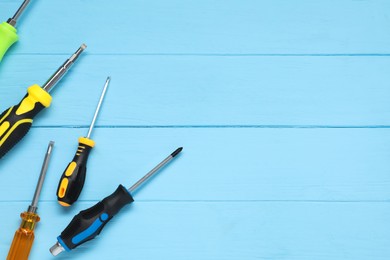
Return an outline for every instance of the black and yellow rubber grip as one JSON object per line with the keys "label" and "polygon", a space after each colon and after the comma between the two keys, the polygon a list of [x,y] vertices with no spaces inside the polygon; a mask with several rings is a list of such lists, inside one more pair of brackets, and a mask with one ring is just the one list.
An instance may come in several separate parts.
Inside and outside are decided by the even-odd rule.
{"label": "black and yellow rubber grip", "polygon": [[50,106],[52,98],[50,94],[37,85],[32,85],[34,86],[29,87],[26,95],[18,105],[11,107],[4,111],[0,116],[0,159],[21,140],[27,133],[30,129],[32,125],[34,117],[41,111],[46,107]]}
{"label": "black and yellow rubber grip", "polygon": [[78,149],[72,161],[68,165],[62,175],[58,185],[57,194],[58,201],[60,205],[67,207],[72,205],[78,198],[81,192],[84,185],[86,175],[87,165],[87,161],[91,150],[95,144],[93,140],[84,137],[80,137],[79,142]]}

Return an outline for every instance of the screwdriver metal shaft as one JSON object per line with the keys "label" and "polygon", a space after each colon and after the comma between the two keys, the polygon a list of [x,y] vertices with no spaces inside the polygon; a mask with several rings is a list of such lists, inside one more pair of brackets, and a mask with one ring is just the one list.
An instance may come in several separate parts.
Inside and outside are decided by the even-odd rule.
{"label": "screwdriver metal shaft", "polygon": [[150,178],[163,167],[169,163],[175,156],[181,152],[183,148],[181,147],[177,149],[170,155],[162,161],[144,176],[128,189],[129,192],[133,194],[136,189],[146,181]]}
{"label": "screwdriver metal shaft", "polygon": [[91,123],[86,138],[90,138],[91,134],[93,129],[98,115],[103,101],[108,87],[109,83],[111,79],[110,77],[107,77],[104,87],[102,92],[98,103]]}
{"label": "screwdriver metal shaft", "polygon": [[87,47],[85,44],[82,44],[78,50],[67,60],[62,64],[59,68],[49,79],[42,87],[42,88],[48,92],[54,87],[65,74],[71,67],[80,55]]}
{"label": "screwdriver metal shaft", "polygon": [[16,24],[18,19],[23,12],[26,8],[30,2],[30,0],[24,0],[24,1],[17,11],[16,12],[12,18],[8,18],[10,19],[6,22],[13,26],[17,25]]}
{"label": "screwdriver metal shaft", "polygon": [[43,186],[43,182],[44,182],[48,167],[52,152],[53,147],[54,145],[54,141],[50,141],[48,146],[47,151],[45,155],[44,161],[42,166],[41,171],[36,188],[33,198],[32,202],[28,209],[28,212],[31,212],[36,213],[39,197]]}

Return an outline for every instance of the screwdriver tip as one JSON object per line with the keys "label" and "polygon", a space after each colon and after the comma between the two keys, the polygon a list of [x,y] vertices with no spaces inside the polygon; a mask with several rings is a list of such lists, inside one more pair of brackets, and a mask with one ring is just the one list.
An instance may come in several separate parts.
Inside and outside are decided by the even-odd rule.
{"label": "screwdriver tip", "polygon": [[80,47],[83,51],[84,50],[87,48],[87,45],[83,43]]}
{"label": "screwdriver tip", "polygon": [[180,153],[183,149],[183,147],[180,147],[174,151],[171,155],[173,157],[174,157]]}
{"label": "screwdriver tip", "polygon": [[107,82],[111,80],[111,77],[109,75],[106,80]]}
{"label": "screwdriver tip", "polygon": [[47,149],[46,156],[47,156],[51,154],[55,143],[54,141],[50,141]]}

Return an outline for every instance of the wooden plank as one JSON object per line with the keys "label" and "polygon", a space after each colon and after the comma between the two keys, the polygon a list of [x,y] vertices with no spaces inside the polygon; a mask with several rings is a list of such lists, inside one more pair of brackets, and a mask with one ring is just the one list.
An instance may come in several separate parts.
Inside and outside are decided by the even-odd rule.
{"label": "wooden plank", "polygon": [[[106,129],[98,128],[93,135],[97,143],[89,161],[87,180],[80,200],[94,200],[116,188],[118,184],[131,185],[179,146],[184,146],[183,154],[142,190],[137,194],[137,198],[144,201],[167,200],[191,201],[230,200],[303,201],[387,201],[390,195],[390,129],[244,129],[240,128],[226,129],[130,129],[114,128]],[[85,129],[42,128],[44,129],[33,129],[23,142],[1,160],[0,169],[7,182],[0,182],[0,200],[5,201],[29,201],[32,196],[48,140],[56,140],[56,145],[46,183],[42,196],[42,200],[53,200],[61,174],[75,153],[78,137],[86,133]],[[12,184],[12,190],[8,187]]]}
{"label": "wooden plank", "polygon": [[[330,259],[383,260],[390,258],[388,243],[390,236],[386,228],[390,211],[389,203],[301,203],[297,202],[275,203],[247,202],[243,203],[221,202],[140,202],[122,210],[105,228],[99,237],[70,253],[65,253],[57,259],[186,259],[192,260],[203,259],[209,260],[258,259],[326,260]],[[65,211],[57,206],[55,202],[42,202],[39,209],[42,219],[36,230],[36,239],[30,259],[49,259],[50,255],[48,249],[56,242],[56,238],[77,211],[92,205],[96,202],[84,202],[79,204],[76,209]],[[0,224],[3,236],[0,245],[0,257],[5,258],[15,230],[19,225],[18,214],[26,207],[25,203],[15,203],[9,204],[0,203],[7,210]]]}
{"label": "wooden plank", "polygon": [[[390,67],[390,60],[384,57],[196,57],[102,56],[86,55],[74,67],[53,92],[53,106],[35,121],[39,126],[88,126],[107,74],[112,75],[112,80],[103,109],[97,124],[101,126],[202,126],[208,125],[270,126],[305,126],[309,125],[326,126],[373,126],[390,125],[390,108],[387,103],[390,98],[390,79],[386,68]],[[2,65],[0,73],[0,101],[3,109],[19,101],[25,93],[26,87],[34,83],[43,84],[58,66],[66,59],[68,55],[28,56],[14,56]]]}
{"label": "wooden plank", "polygon": [[[89,45],[87,53],[55,90],[53,107],[36,120],[37,125],[21,144],[1,161],[0,204],[4,212],[0,227],[4,238],[0,242],[0,258],[5,258],[14,232],[19,225],[18,215],[30,203],[48,140],[56,140],[56,146],[43,192],[39,211],[42,217],[31,259],[46,259],[50,257],[48,249],[75,213],[92,205],[115,189],[119,183],[129,186],[178,146],[185,146],[183,154],[136,194],[136,204],[126,209],[108,225],[99,239],[56,259],[272,259],[305,260],[320,259],[386,260],[390,258],[388,225],[390,185],[390,127],[388,57],[390,43],[388,11],[390,1],[319,0],[234,1],[178,0],[156,1],[95,0],[93,4],[82,0],[41,0],[33,3],[19,25],[21,40],[0,65],[0,104],[5,108],[20,100],[28,85],[45,81],[63,61],[84,41]],[[106,75],[111,75],[113,79],[94,137],[98,143],[90,159],[87,182],[79,202],[66,211],[56,203],[55,193],[60,175],[75,151],[77,137],[85,133]],[[0,17],[8,18],[19,5],[19,1],[5,0],[0,3]]]}
{"label": "wooden plank", "polygon": [[[42,0],[33,3],[28,11],[22,18],[19,25],[21,40],[13,50],[11,54],[28,53],[67,53],[69,49],[83,42],[89,43],[91,53],[133,53],[137,54],[154,53],[170,54],[174,53],[209,54],[307,54],[330,53],[334,54],[345,53],[390,53],[390,35],[388,31],[390,21],[387,17],[387,11],[390,7],[390,2],[386,0],[366,1],[342,0],[323,0],[319,1],[301,0],[297,1],[279,0],[220,0],[216,1],[198,0],[169,0],[165,1],[119,0],[112,2],[104,0],[94,0],[94,4],[81,0]],[[7,0],[0,3],[0,16],[5,21],[17,8],[21,1]]]}

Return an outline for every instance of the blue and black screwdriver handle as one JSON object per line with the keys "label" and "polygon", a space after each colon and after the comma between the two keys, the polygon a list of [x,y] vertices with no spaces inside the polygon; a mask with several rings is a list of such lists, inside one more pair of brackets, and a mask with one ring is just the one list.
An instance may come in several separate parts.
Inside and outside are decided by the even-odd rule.
{"label": "blue and black screwdriver handle", "polygon": [[138,187],[173,159],[177,155],[182,151],[182,147],[177,149],[132,186],[128,189],[121,185],[116,190],[116,191],[92,207],[82,211],[74,217],[70,223],[57,238],[57,243],[50,248],[50,252],[55,256],[64,251],[70,251],[84,243],[95,238],[102,230],[107,223],[125,206],[133,202],[134,200],[132,194]]}
{"label": "blue and black screwdriver handle", "polygon": [[65,62],[51,77],[42,87],[35,84],[29,87],[26,94],[20,103],[5,110],[0,116],[0,159],[10,150],[27,134],[31,127],[35,116],[45,108],[50,106],[52,98],[49,92],[59,81],[63,76],[71,67],[86,47],[83,43],[80,48],[68,59]]}
{"label": "blue and black screwdriver handle", "polygon": [[78,147],[76,152],[71,162],[67,166],[60,179],[57,190],[57,197],[59,204],[65,207],[71,206],[79,197],[83,188],[85,182],[87,169],[87,163],[89,156],[90,152],[95,145],[95,142],[90,137],[103,101],[110,81],[110,76],[106,80],[106,81],[97,106],[93,119],[86,137],[80,137],[78,140]]}

